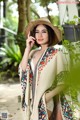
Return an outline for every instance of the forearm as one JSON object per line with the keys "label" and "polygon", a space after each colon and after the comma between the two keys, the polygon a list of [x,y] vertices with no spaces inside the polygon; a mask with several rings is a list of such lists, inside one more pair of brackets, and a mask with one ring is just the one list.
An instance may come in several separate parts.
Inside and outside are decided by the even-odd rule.
{"label": "forearm", "polygon": [[45,100],[46,98],[46,103],[51,100],[54,96],[58,94],[64,89],[64,85],[60,85],[58,86],[51,91],[50,90],[47,94],[46,92]]}
{"label": "forearm", "polygon": [[25,71],[27,66],[29,56],[30,50],[27,48],[25,48],[24,54],[20,64],[23,71]]}

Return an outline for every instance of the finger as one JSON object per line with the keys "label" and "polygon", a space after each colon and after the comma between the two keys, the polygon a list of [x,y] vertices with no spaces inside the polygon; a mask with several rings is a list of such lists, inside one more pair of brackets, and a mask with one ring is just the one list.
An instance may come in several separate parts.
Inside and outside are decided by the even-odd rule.
{"label": "finger", "polygon": [[29,36],[29,39],[36,40],[35,37],[31,36]]}
{"label": "finger", "polygon": [[29,43],[34,42],[35,41],[31,39],[31,40],[26,41]]}
{"label": "finger", "polygon": [[33,40],[37,40],[33,37],[32,38]]}
{"label": "finger", "polygon": [[29,30],[28,37],[29,39],[30,33],[30,32]]}
{"label": "finger", "polygon": [[36,41],[32,40],[28,41],[31,42],[32,42],[32,43]]}

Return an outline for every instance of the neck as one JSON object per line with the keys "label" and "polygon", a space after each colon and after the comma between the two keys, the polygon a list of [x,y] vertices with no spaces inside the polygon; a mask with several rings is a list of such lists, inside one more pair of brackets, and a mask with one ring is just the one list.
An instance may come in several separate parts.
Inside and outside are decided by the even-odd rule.
{"label": "neck", "polygon": [[41,50],[43,51],[47,49],[48,47],[48,45],[41,45]]}

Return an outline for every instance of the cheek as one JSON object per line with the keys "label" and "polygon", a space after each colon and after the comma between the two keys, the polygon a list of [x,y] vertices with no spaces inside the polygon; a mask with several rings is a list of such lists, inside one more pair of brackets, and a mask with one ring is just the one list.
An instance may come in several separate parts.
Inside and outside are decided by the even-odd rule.
{"label": "cheek", "polygon": [[47,36],[46,34],[46,39],[49,40],[48,34]]}
{"label": "cheek", "polygon": [[35,33],[35,38],[37,38],[37,35]]}

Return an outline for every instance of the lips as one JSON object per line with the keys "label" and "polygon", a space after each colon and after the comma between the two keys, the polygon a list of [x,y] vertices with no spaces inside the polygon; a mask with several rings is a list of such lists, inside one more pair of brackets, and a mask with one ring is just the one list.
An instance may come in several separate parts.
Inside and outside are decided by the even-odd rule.
{"label": "lips", "polygon": [[43,39],[38,39],[38,41],[43,41]]}

